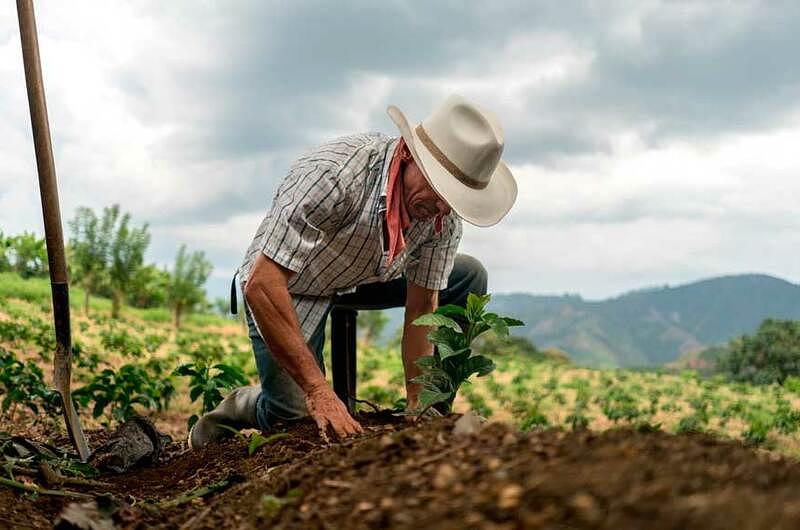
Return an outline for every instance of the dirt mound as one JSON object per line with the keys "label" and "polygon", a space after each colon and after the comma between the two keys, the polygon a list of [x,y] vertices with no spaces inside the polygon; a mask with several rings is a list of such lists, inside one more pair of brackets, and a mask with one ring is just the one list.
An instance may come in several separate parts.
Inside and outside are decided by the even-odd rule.
{"label": "dirt mound", "polygon": [[[585,432],[542,431],[522,434],[503,424],[489,424],[473,435],[455,436],[452,417],[412,427],[383,416],[363,419],[371,428],[363,438],[326,446],[318,437],[312,424],[303,423],[287,428],[288,436],[276,438],[248,458],[246,440],[236,438],[200,451],[172,453],[164,463],[120,476],[103,476],[115,498],[129,503],[114,518],[120,526],[134,528],[471,528],[726,529],[777,529],[800,528],[800,465],[795,461],[702,436],[679,436],[631,431]],[[49,499],[28,500],[0,487],[0,524],[52,521],[66,501]]]}

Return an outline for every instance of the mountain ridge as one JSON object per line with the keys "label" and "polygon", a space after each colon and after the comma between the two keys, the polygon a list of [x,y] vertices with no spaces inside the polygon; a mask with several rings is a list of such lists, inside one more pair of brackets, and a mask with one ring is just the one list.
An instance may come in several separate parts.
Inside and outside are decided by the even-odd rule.
{"label": "mountain ridge", "polygon": [[682,354],[725,342],[741,334],[753,332],[765,318],[800,319],[800,286],[781,278],[765,274],[732,274],[699,280],[677,286],[647,287],[602,300],[586,300],[575,294],[560,296],[519,293],[495,294],[490,305],[493,311],[521,319],[527,324],[514,332],[530,339],[539,347],[557,347],[567,352],[578,363],[599,366],[658,366],[674,361]]}

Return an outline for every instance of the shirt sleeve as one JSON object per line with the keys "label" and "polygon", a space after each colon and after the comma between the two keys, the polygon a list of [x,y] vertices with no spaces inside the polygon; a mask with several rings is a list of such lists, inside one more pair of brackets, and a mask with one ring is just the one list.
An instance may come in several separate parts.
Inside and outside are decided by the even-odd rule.
{"label": "shirt sleeve", "polygon": [[432,236],[424,243],[412,252],[406,268],[406,275],[407,279],[417,285],[433,290],[442,290],[447,287],[448,279],[453,267],[459,243],[462,236],[462,221],[453,213],[443,218],[442,232],[435,234],[431,228]]}
{"label": "shirt sleeve", "polygon": [[338,229],[342,221],[342,212],[347,211],[346,194],[338,178],[338,173],[331,167],[323,165],[300,165],[292,168],[276,192],[270,212],[267,217],[261,248],[263,254],[284,267],[295,272],[300,272],[318,245]]}

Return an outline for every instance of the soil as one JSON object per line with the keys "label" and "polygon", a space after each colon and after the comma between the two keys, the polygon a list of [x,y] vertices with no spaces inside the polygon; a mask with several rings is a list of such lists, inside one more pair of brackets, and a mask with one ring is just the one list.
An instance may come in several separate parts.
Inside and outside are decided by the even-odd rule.
{"label": "soil", "polygon": [[[411,426],[385,413],[359,417],[368,430],[363,436],[340,443],[324,443],[311,423],[303,422],[277,429],[285,433],[248,456],[247,441],[238,437],[191,452],[181,443],[172,443],[158,463],[120,475],[107,474],[98,478],[110,484],[104,490],[114,498],[114,521],[120,528],[399,528],[686,529],[800,529],[800,463],[788,458],[700,435],[682,436],[626,430],[569,432],[554,430],[521,433],[504,424],[490,423],[471,435],[453,435],[453,416]],[[0,485],[0,528],[49,528],[70,500],[43,496],[35,498]],[[220,489],[192,500],[186,495],[213,484]],[[101,441],[104,433],[89,433],[93,447]]]}

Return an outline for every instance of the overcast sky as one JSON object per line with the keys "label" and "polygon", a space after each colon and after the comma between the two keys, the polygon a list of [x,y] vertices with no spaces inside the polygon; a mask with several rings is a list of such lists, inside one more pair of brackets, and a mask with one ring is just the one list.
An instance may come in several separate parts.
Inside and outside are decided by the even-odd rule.
{"label": "overcast sky", "polygon": [[[384,109],[396,103],[415,123],[449,94],[454,91],[493,110],[505,127],[505,159],[517,178],[520,197],[504,221],[490,229],[466,226],[461,250],[482,260],[490,272],[490,292],[578,293],[588,298],[603,298],[644,286],[680,283],[722,274],[761,272],[800,282],[800,62],[800,1],[747,1],[515,2],[258,2],[75,0],[68,2],[37,2],[38,32],[64,220],[81,204],[99,210],[117,201],[138,223],[149,222],[152,238],[147,261],[169,265],[180,243],[206,252],[215,266],[209,294],[222,296],[290,162],[304,150],[340,134],[372,130],[397,135]],[[43,228],[14,2],[2,2],[0,8],[0,227],[6,234]]]}

